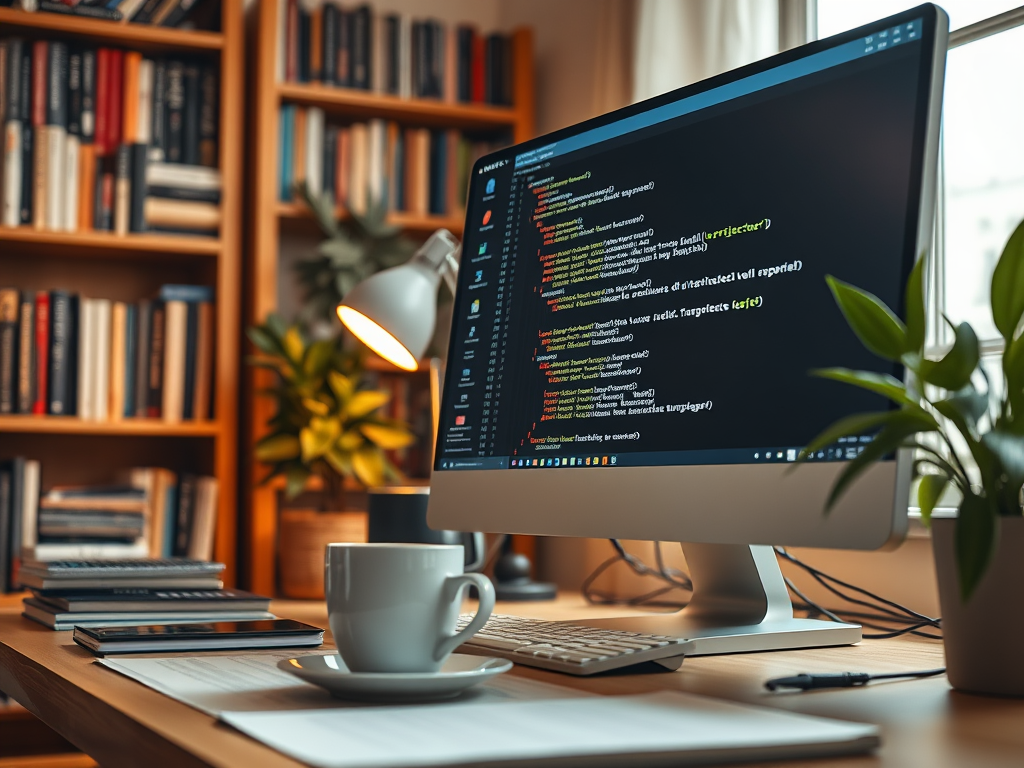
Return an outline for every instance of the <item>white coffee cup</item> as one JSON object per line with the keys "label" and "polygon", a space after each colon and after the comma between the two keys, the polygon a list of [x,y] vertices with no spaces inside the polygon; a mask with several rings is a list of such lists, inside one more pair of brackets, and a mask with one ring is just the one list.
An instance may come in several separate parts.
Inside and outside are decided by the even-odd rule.
{"label": "white coffee cup", "polygon": [[[495,600],[493,586],[487,577],[477,573],[463,574],[464,550],[461,545],[440,545],[389,543],[345,544],[328,544],[326,555],[326,595],[330,627],[340,655],[352,672],[409,673],[436,673],[451,653],[484,625],[492,613]],[[479,593],[479,607],[473,620],[461,632],[455,633],[464,587],[475,585]]]}

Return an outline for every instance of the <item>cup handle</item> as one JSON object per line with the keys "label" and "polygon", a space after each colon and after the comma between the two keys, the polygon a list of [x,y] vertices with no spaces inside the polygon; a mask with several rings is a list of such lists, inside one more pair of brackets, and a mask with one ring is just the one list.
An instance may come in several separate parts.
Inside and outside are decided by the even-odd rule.
{"label": "cup handle", "polygon": [[442,661],[460,645],[479,631],[490,617],[495,605],[495,593],[491,582],[484,574],[472,573],[466,573],[446,578],[445,590],[447,599],[452,602],[458,597],[461,587],[467,584],[476,585],[479,595],[479,604],[476,614],[466,627],[452,636],[444,637],[439,640],[435,650],[434,657],[435,661]]}

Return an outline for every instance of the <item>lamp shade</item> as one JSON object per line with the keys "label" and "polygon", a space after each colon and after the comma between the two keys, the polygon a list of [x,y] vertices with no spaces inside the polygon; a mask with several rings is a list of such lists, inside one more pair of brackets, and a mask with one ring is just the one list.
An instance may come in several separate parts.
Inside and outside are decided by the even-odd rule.
{"label": "lamp shade", "polygon": [[429,264],[418,259],[408,263],[376,273],[359,284],[348,293],[337,309],[340,320],[356,336],[375,352],[399,367],[408,370],[415,370],[419,359],[423,356],[433,336],[436,320],[436,297],[440,279],[438,271]]}

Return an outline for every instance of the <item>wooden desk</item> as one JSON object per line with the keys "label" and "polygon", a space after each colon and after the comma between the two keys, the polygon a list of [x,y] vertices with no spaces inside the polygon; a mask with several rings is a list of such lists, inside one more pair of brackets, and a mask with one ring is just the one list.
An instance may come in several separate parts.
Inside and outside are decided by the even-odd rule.
{"label": "wooden desk", "polygon": [[[944,678],[873,685],[867,688],[796,694],[769,694],[761,687],[766,678],[801,672],[858,671],[879,672],[930,668],[943,665],[941,644],[924,640],[868,641],[855,647],[687,659],[678,672],[639,675],[615,674],[598,678],[578,678],[517,666],[511,673],[604,694],[621,694],[673,689],[848,720],[879,723],[883,730],[883,746],[875,756],[800,762],[805,768],[884,766],[943,768],[987,768],[1024,766],[1024,702],[953,693]],[[247,768],[298,768],[296,763],[199,712],[92,663],[93,657],[73,643],[70,632],[55,633],[21,618],[15,609],[0,610],[0,687],[106,768],[133,767],[243,766]],[[564,597],[554,604],[499,605],[498,611],[547,618],[571,619],[629,614],[625,609],[593,608],[575,597]],[[323,605],[280,601],[272,609],[278,614],[327,627]]]}

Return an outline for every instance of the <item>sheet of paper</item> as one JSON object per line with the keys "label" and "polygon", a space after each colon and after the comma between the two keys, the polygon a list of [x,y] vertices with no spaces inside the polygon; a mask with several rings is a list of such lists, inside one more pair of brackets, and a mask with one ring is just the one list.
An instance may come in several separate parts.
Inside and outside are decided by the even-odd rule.
{"label": "sheet of paper", "polygon": [[258,741],[316,768],[379,768],[501,763],[531,760],[531,768],[553,760],[572,765],[624,764],[626,756],[635,756],[637,764],[678,765],[752,759],[784,759],[864,752],[878,745],[878,727],[856,724],[737,704],[682,693],[668,692],[638,696],[590,697],[566,701],[536,700],[501,704],[479,703],[364,708],[352,710],[274,713],[224,713],[221,719]]}
{"label": "sheet of paper", "polygon": [[[224,712],[264,712],[318,709],[350,709],[370,706],[336,699],[326,691],[276,668],[278,661],[295,657],[297,652],[293,649],[233,655],[214,655],[156,658],[104,658],[95,662],[215,717]],[[512,676],[506,673],[490,680],[441,705],[448,706],[461,702],[495,703],[524,700],[583,697],[589,695],[571,689]],[[323,656],[334,651],[316,651]]]}

